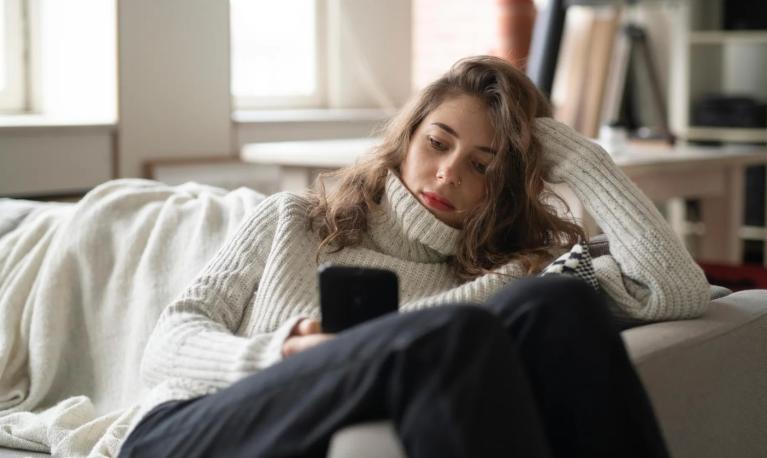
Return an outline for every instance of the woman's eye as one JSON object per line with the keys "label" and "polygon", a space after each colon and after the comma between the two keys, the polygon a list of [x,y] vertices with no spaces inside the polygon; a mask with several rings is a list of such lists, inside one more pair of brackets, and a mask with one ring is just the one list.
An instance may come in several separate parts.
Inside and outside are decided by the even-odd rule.
{"label": "woman's eye", "polygon": [[478,162],[474,162],[473,164],[476,171],[480,173],[481,174],[485,174],[487,170],[487,165]]}
{"label": "woman's eye", "polygon": [[432,148],[439,151],[444,151],[447,147],[442,143],[432,137],[428,137],[428,140]]}

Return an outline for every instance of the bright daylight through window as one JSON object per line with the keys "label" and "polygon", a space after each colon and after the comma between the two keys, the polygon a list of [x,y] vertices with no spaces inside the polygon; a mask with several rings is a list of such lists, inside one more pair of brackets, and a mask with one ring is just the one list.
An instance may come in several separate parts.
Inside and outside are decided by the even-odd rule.
{"label": "bright daylight through window", "polygon": [[6,28],[5,24],[6,18],[5,8],[6,8],[5,0],[0,0],[0,92],[4,91],[7,85],[6,76],[7,68],[6,45],[7,41],[6,34]]}
{"label": "bright daylight through window", "polygon": [[318,57],[317,0],[282,0],[278,2],[266,0],[231,0],[232,91],[237,108],[253,108],[299,106],[308,107],[321,104],[318,80]]}
{"label": "bright daylight through window", "polygon": [[23,48],[24,50],[25,38],[23,34],[24,28],[22,22],[24,17],[22,10],[23,0],[0,0],[0,113],[16,113],[23,110],[25,101],[24,86],[24,77],[27,70],[25,66]]}

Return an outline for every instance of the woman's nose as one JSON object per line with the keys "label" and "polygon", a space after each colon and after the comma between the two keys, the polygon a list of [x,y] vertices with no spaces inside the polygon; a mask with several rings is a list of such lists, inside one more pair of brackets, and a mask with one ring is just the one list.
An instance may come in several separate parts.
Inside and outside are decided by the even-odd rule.
{"label": "woman's nose", "polygon": [[446,157],[440,162],[437,173],[437,179],[446,183],[458,185],[461,183],[460,170],[458,161],[453,157]]}

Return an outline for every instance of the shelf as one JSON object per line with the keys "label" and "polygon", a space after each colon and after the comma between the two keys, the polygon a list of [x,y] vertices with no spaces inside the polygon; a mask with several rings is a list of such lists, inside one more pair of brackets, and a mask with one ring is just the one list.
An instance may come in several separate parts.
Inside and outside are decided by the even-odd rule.
{"label": "shelf", "polygon": [[763,128],[732,128],[710,127],[696,127],[690,126],[687,130],[687,140],[712,141],[745,142],[753,143],[760,142],[767,143],[767,127]]}
{"label": "shelf", "polygon": [[767,240],[767,227],[749,226],[742,226],[739,231],[740,238],[750,240]]}
{"label": "shelf", "polygon": [[757,30],[759,31],[704,31],[690,32],[689,41],[690,45],[697,45],[701,44],[708,45],[737,44],[767,44],[767,31]]}

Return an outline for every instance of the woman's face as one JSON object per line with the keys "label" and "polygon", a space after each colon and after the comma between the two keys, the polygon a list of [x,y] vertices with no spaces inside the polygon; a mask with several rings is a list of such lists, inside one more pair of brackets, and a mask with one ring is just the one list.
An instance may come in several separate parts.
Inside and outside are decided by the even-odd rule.
{"label": "woman's face", "polygon": [[401,166],[402,181],[423,205],[440,220],[453,227],[461,228],[472,210],[482,204],[485,198],[486,169],[495,156],[495,152],[491,147],[494,134],[486,106],[480,99],[465,94],[447,99],[427,116],[416,130],[410,142],[406,156]]}

